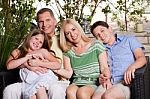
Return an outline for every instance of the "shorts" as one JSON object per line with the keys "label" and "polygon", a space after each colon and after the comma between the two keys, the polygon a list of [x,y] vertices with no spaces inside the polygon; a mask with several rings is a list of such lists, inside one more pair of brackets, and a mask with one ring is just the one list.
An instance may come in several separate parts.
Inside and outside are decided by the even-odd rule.
{"label": "shorts", "polygon": [[112,86],[119,88],[118,89],[120,88],[124,94],[126,99],[130,99],[130,93],[131,95],[130,91],[130,87],[125,85],[121,83],[119,83]]}
{"label": "shorts", "polygon": [[94,90],[97,90],[98,86],[97,85],[89,84],[82,85],[78,85],[74,83],[71,83],[79,87],[88,86],[92,87]]}
{"label": "shorts", "polygon": [[[121,89],[126,99],[130,99],[130,90],[129,86],[127,86],[121,83],[119,83],[112,86],[114,87],[118,87],[116,88]],[[105,88],[101,85],[97,88],[96,92],[100,93],[104,93],[106,90],[106,88]]]}

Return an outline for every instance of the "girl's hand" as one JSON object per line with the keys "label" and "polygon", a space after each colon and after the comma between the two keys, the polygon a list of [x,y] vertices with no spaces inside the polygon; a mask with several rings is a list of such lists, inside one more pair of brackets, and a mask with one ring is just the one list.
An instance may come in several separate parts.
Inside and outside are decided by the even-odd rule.
{"label": "girl's hand", "polygon": [[44,59],[43,55],[39,53],[40,54],[36,53],[38,54],[32,54],[33,58],[36,59],[44,60]]}
{"label": "girl's hand", "polygon": [[28,53],[25,57],[28,59],[26,60],[28,60],[33,58],[33,55],[29,54]]}
{"label": "girl's hand", "polygon": [[41,59],[40,61],[37,57],[37,59],[29,59],[28,62],[29,66],[34,67],[39,67],[40,65],[40,63]]}

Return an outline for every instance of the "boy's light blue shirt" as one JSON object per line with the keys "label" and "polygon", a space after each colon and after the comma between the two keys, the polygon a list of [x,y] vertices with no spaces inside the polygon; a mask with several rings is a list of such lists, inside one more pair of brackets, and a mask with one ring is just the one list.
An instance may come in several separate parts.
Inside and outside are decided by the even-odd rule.
{"label": "boy's light blue shirt", "polygon": [[140,42],[139,44],[139,42],[134,36],[128,35],[130,36],[126,35],[119,35],[115,34],[117,35],[116,38],[116,42],[112,45],[114,46],[105,45],[107,50],[108,56],[108,63],[110,67],[112,76],[111,80],[113,84],[114,84],[118,83],[122,81],[124,76],[124,72],[126,71],[130,64],[132,64],[135,60],[134,56],[134,52],[136,48],[142,48],[144,51],[144,48]]}

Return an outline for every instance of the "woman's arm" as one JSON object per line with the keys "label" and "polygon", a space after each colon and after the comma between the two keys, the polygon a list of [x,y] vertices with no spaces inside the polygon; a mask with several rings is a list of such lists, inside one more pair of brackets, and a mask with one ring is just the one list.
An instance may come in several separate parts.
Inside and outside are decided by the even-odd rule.
{"label": "woman's arm", "polygon": [[99,81],[103,86],[104,87],[108,89],[112,87],[112,85],[110,81],[110,79],[111,75],[110,70],[107,63],[107,55],[105,50],[104,52],[99,55],[100,69],[101,73],[99,77]]}
{"label": "woman's arm", "polygon": [[69,78],[67,79],[71,78],[71,77],[73,73],[73,71],[71,67],[70,60],[68,57],[64,56],[63,57],[63,66],[65,67],[58,70],[54,70],[54,72],[61,76],[65,78]]}
{"label": "woman's arm", "polygon": [[106,51],[102,52],[99,56],[100,68],[101,73],[105,75],[104,76],[108,77],[109,79],[111,75],[110,73],[110,69],[109,69],[107,61],[108,61]]}
{"label": "woman's arm", "polygon": [[16,50],[13,50],[6,63],[7,69],[10,70],[8,69],[13,69],[18,67],[22,65],[23,63],[27,62],[27,60],[32,58],[32,56],[30,55],[26,55],[25,57],[19,58],[18,57],[20,53],[19,49],[14,49]]}

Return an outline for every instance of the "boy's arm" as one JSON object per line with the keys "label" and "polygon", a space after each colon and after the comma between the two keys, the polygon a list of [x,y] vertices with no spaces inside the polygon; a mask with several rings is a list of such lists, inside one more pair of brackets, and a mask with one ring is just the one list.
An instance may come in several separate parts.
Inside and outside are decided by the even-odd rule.
{"label": "boy's arm", "polygon": [[133,64],[129,65],[129,66],[126,72],[125,71],[124,78],[125,84],[127,84],[127,85],[131,83],[132,79],[134,78],[134,74],[136,69],[140,68],[145,65],[147,61],[146,62],[146,58],[144,54],[144,53],[141,48],[137,48],[136,50],[135,48],[134,54],[135,58],[135,62]]}

